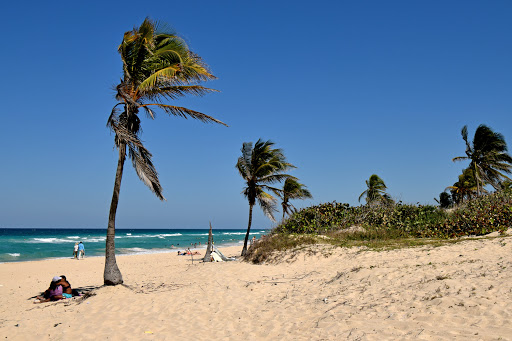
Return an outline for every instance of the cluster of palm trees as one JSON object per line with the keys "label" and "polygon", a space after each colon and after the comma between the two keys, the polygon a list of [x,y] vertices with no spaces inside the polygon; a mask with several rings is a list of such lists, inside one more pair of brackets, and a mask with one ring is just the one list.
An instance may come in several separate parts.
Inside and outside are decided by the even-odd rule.
{"label": "cluster of palm trees", "polygon": [[476,129],[472,142],[468,141],[468,131],[467,126],[462,127],[461,134],[466,146],[465,156],[461,156],[453,158],[453,162],[462,161],[470,161],[468,167],[463,170],[456,183],[446,188],[446,190],[450,190],[450,194],[446,192],[441,193],[438,201],[441,207],[449,207],[488,192],[486,187],[491,186],[496,190],[500,190],[510,188],[511,184],[511,179],[506,175],[511,173],[512,165],[512,158],[507,152],[507,146],[503,135],[494,131],[487,126],[482,124]]}
{"label": "cluster of palm trees", "polygon": [[[273,221],[276,221],[274,215],[277,210],[278,199],[269,192],[275,193],[282,200],[281,204],[283,212],[283,221],[286,214],[290,214],[296,210],[294,206],[290,203],[290,200],[312,198],[311,194],[305,185],[300,183],[297,178],[285,173],[296,166],[287,161],[281,149],[273,148],[274,144],[271,140],[265,141],[259,139],[253,146],[253,142],[244,142],[241,150],[242,154],[238,159],[236,164],[236,168],[245,182],[245,186],[242,193],[248,201],[249,205],[249,218],[247,230],[242,251],[242,256],[246,255],[248,242],[252,221],[253,207],[257,202],[265,215]],[[284,181],[283,188],[276,187],[275,184]]]}
{"label": "cluster of palm trees", "polygon": [[[124,283],[116,262],[115,253],[115,221],[125,160],[128,155],[139,177],[161,200],[165,200],[151,153],[145,148],[140,138],[141,122],[139,115],[143,111],[149,119],[155,119],[155,108],[173,116],[196,119],[206,123],[226,124],[210,116],[187,108],[171,105],[165,102],[187,95],[201,96],[216,91],[199,84],[215,78],[201,58],[189,49],[185,42],[172,31],[146,18],[139,27],[125,33],[118,50],[123,64],[123,77],[115,89],[117,103],[113,108],[106,125],[115,133],[114,142],[118,152],[118,160],[107,230],[104,282],[107,286]],[[253,207],[257,203],[269,218],[275,222],[274,215],[277,211],[278,201],[271,193],[280,198],[283,218],[297,210],[289,201],[312,197],[306,186],[285,172],[296,167],[287,161],[281,149],[274,148],[274,142],[259,140],[254,144],[250,142],[244,143],[236,167],[245,182],[243,193],[249,204],[249,222],[241,255],[245,255],[252,222]],[[507,152],[507,147],[503,136],[483,124],[477,128],[472,143],[468,141],[467,125],[463,127],[461,133],[466,145],[466,156],[456,157],[453,161],[469,160],[470,164],[462,173],[456,183],[450,187],[451,195],[443,191],[440,197],[441,205],[453,202],[460,202],[487,192],[486,186],[490,185],[497,190],[511,187],[512,183],[506,174],[510,173],[512,168],[512,158]],[[378,175],[374,174],[366,182],[367,188],[359,197],[359,202],[364,196],[368,204],[392,202],[384,182]],[[282,189],[275,186],[284,181]]]}
{"label": "cluster of palm trees", "polygon": [[[201,96],[217,90],[204,87],[200,82],[216,79],[201,58],[189,49],[185,42],[175,32],[147,18],[139,27],[125,33],[118,50],[123,64],[123,77],[115,89],[117,101],[107,121],[107,126],[115,133],[114,142],[118,152],[118,161],[109,215],[107,231],[104,276],[104,285],[115,285],[123,283],[122,275],[117,265],[115,254],[115,221],[125,160],[128,155],[139,177],[159,199],[165,200],[156,169],[152,162],[152,155],[144,146],[140,138],[141,126],[140,112],[144,112],[148,118],[155,119],[155,109],[159,109],[172,116],[196,119],[206,123],[226,124],[208,115],[187,108],[166,104],[167,101],[188,95]],[[295,166],[287,162],[281,150],[272,148],[273,142],[259,140],[253,148],[252,143],[243,143],[242,156],[237,163],[237,168],[248,184],[243,194],[248,198],[250,207],[249,223],[243,251],[245,255],[252,218],[252,210],[256,200],[266,215],[275,220],[273,214],[276,210],[277,199],[265,191],[270,190],[282,199],[283,216],[296,210],[289,200],[311,198],[311,193],[296,178],[283,172]],[[284,187],[280,189],[270,185],[284,180]]]}

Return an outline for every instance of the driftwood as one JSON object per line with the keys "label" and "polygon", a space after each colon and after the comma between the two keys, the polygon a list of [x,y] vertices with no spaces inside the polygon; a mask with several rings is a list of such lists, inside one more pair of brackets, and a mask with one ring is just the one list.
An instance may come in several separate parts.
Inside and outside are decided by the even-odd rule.
{"label": "driftwood", "polygon": [[203,262],[211,262],[211,254],[213,250],[213,241],[212,226],[210,221],[209,226],[209,230],[208,243],[206,253],[203,259]]}

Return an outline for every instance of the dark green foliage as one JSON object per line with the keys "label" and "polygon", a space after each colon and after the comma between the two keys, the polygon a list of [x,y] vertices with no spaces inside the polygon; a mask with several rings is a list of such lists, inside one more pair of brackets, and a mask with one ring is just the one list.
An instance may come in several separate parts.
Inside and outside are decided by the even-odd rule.
{"label": "dark green foliage", "polygon": [[483,235],[491,232],[498,231],[502,232],[507,229],[512,225],[512,193],[507,191],[500,191],[468,201],[463,205],[455,209],[452,213],[448,215],[446,220],[440,224],[434,225],[429,225],[422,231],[418,231],[417,237],[437,237],[446,238],[473,235]]}
{"label": "dark green foliage", "polygon": [[347,204],[332,202],[334,203],[327,203],[303,209],[294,214],[283,223],[279,225],[276,229],[278,231],[293,233],[322,233],[335,228],[339,228],[348,227],[353,220],[354,216],[351,212],[355,209]]}
{"label": "dark green foliage", "polygon": [[435,199],[439,204],[440,208],[450,208],[453,204],[453,202],[452,195],[446,192],[441,192],[439,196],[439,199]]}
{"label": "dark green foliage", "polygon": [[478,196],[483,193],[485,185],[490,184],[498,191],[499,185],[502,180],[506,179],[510,180],[505,173],[511,173],[512,167],[512,158],[507,152],[508,149],[503,135],[495,132],[490,128],[482,124],[476,129],[472,144],[468,139],[467,125],[461,129],[461,134],[466,145],[466,156],[455,157],[453,161],[469,160],[470,162],[468,169],[470,169],[476,181],[476,191]]}
{"label": "dark green foliage", "polygon": [[434,206],[418,206],[399,203],[392,205],[376,205],[351,207],[347,204],[333,202],[319,205],[304,209],[291,216],[287,221],[277,227],[275,231],[294,233],[323,233],[334,230],[342,230],[350,227],[356,225],[364,227],[383,228],[392,228],[397,229],[405,233],[409,233],[429,223],[437,223],[443,220],[446,214],[444,211],[438,209]]}
{"label": "dark green foliage", "polygon": [[303,209],[293,215],[286,221],[275,228],[274,233],[323,234],[330,234],[334,232],[342,232],[353,226],[358,226],[364,229],[362,232],[350,233],[350,238],[368,237],[372,234],[381,239],[385,234],[388,238],[413,237],[430,237],[447,238],[471,235],[481,235],[496,231],[502,231],[512,225],[512,193],[508,191],[501,191],[473,199],[449,212],[434,206],[426,205],[414,205],[399,203],[392,205],[384,205],[351,207],[347,204],[334,203],[327,203]]}
{"label": "dark green foliage", "polygon": [[[474,176],[474,172],[471,168],[467,168],[463,170],[462,174],[458,176],[458,181],[451,186],[446,188],[451,190],[453,201],[458,204],[459,204],[474,197],[478,194],[477,190],[478,188],[476,180]],[[486,189],[482,189],[482,192],[486,193]]]}

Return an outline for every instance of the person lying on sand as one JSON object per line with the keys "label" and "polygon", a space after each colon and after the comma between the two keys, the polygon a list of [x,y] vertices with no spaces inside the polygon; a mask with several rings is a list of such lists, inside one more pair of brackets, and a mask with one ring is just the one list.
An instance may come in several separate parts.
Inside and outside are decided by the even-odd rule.
{"label": "person lying on sand", "polygon": [[36,303],[42,303],[50,301],[54,301],[59,300],[64,298],[63,293],[62,285],[58,283],[62,280],[62,277],[58,276],[54,276],[52,280],[48,289],[44,292],[43,296],[38,296],[36,297],[36,301],[33,302]]}
{"label": "person lying on sand", "polygon": [[187,249],[187,250],[183,252],[179,251],[178,250],[178,255],[200,255],[200,252],[196,251],[192,253],[190,249]]}

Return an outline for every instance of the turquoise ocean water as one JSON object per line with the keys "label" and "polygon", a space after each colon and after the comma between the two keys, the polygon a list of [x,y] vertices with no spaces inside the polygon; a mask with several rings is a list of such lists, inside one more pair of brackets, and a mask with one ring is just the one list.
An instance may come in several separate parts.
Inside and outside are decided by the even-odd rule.
{"label": "turquoise ocean water", "polygon": [[[37,260],[53,258],[71,258],[75,242],[82,241],[85,246],[86,257],[105,256],[106,229],[50,229],[28,228],[0,228],[0,263],[11,262]],[[116,254],[120,255],[148,253],[173,252],[187,248],[204,248],[209,234],[207,229],[116,229]],[[219,247],[228,246],[242,245],[246,230],[213,229],[214,244]],[[254,235],[257,239],[269,231],[254,229],[250,234],[251,239]]]}

